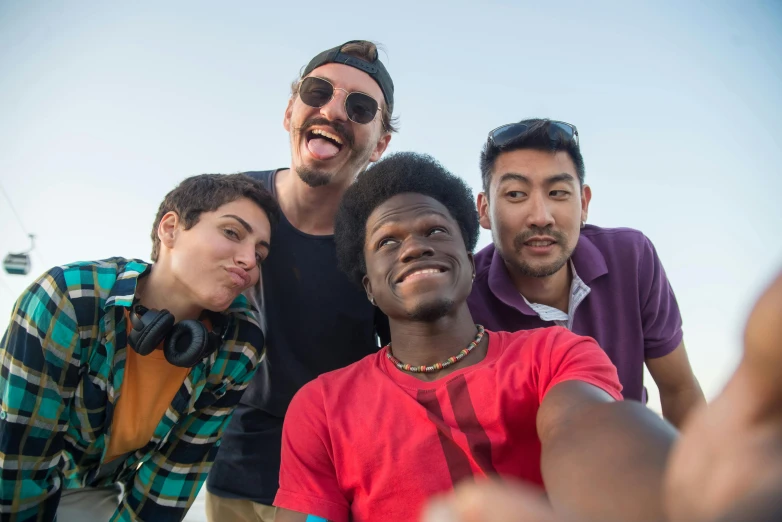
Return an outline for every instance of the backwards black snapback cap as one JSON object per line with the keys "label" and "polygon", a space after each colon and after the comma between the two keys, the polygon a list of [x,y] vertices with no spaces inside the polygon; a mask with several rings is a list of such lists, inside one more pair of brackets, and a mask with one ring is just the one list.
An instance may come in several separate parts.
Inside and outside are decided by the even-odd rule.
{"label": "backwards black snapback cap", "polygon": [[342,53],[341,50],[347,44],[361,42],[357,40],[352,40],[333,48],[320,53],[309,62],[302,73],[302,78],[307,76],[316,68],[329,63],[338,63],[354,67],[366,73],[372,77],[380,87],[383,94],[390,113],[393,113],[393,101],[394,87],[393,82],[388,72],[379,58],[370,63],[360,58],[350,55]]}

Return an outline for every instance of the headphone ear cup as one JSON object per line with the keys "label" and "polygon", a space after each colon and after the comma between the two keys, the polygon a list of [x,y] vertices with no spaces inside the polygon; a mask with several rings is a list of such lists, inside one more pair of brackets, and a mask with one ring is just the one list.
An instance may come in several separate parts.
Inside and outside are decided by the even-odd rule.
{"label": "headphone ear cup", "polygon": [[209,345],[209,338],[207,329],[200,321],[192,320],[184,320],[176,324],[176,325],[171,333],[166,340],[164,350],[164,354],[168,362],[175,366],[190,368],[194,366],[201,360]]}
{"label": "headphone ear cup", "polygon": [[166,337],[171,330],[175,321],[175,317],[165,309],[160,311],[152,310],[144,310],[143,314],[139,316],[134,308],[130,314],[132,329],[128,339],[131,346],[135,351],[141,355],[147,355],[156,349],[156,348]]}

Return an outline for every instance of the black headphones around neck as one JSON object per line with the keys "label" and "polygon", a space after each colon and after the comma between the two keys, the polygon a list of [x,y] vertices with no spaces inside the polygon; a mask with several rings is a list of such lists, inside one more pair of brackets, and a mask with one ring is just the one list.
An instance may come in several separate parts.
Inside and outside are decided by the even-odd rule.
{"label": "black headphones around neck", "polygon": [[217,350],[221,345],[225,327],[225,320],[222,314],[212,313],[208,316],[214,329],[210,332],[199,320],[184,320],[175,324],[175,317],[167,309],[159,310],[149,309],[138,304],[131,306],[130,317],[132,330],[129,334],[129,345],[142,356],[152,353],[164,341],[164,356],[170,364],[180,367],[191,368]]}

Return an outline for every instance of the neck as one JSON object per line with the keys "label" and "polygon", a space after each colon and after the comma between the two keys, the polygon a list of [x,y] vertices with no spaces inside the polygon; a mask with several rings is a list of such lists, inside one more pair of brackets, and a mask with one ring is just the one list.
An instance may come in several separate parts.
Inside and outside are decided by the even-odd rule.
{"label": "neck", "polygon": [[[389,318],[393,355],[403,363],[415,366],[441,363],[450,357],[456,355],[473,341],[477,333],[477,329],[465,302],[456,312],[432,322],[421,322]],[[423,380],[436,380],[460,368],[471,366],[485,358],[488,336],[484,336],[482,342],[466,357],[453,365],[436,372],[411,374]]]}
{"label": "neck", "polygon": [[151,266],[149,275],[139,279],[136,290],[136,297],[141,305],[149,309],[161,310],[166,309],[174,315],[176,322],[188,319],[198,319],[204,309],[193,303],[192,299],[187,299],[187,293],[173,276],[165,264],[156,263]]}
{"label": "neck", "polygon": [[352,179],[345,183],[330,183],[326,185],[313,188],[302,181],[292,168],[277,173],[275,180],[275,188],[281,209],[286,218],[294,227],[302,232],[313,235],[330,235],[334,233],[334,221],[341,200]]}
{"label": "neck", "polygon": [[572,276],[569,260],[561,269],[554,274],[544,277],[536,277],[515,273],[513,268],[506,263],[507,268],[515,287],[528,301],[553,307],[568,313]]}

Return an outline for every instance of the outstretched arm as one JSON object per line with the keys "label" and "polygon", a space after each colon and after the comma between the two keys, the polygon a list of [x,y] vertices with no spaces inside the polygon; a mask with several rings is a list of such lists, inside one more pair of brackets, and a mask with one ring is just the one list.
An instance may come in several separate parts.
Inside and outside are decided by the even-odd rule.
{"label": "outstretched arm", "polygon": [[547,393],[538,413],[537,425],[542,447],[542,472],[550,500],[555,511],[567,520],[634,521],[640,522],[664,520],[662,493],[662,481],[668,454],[677,433],[673,428],[639,403],[633,401],[615,402],[607,393],[592,385],[577,381],[568,381],[556,385]]}
{"label": "outstretched arm", "polygon": [[[686,424],[672,452],[665,483],[666,520],[673,522],[764,522],[768,520],[782,520],[782,503],[778,494],[782,489],[782,321],[782,273],[756,304],[748,321],[745,336],[745,354],[737,370],[723,391],[710,406],[698,409]],[[485,483],[462,484],[452,495],[433,503],[423,520],[427,522],[575,522],[585,518],[556,516],[550,506],[525,484]]]}
{"label": "outstretched arm", "polygon": [[463,483],[452,494],[431,503],[423,518],[424,522],[589,522],[664,521],[662,490],[662,478],[667,455],[675,434],[673,428],[636,402],[614,402],[610,396],[595,386],[579,381],[566,381],[553,387],[546,396],[538,413],[538,431],[543,446],[542,469],[549,500],[538,490],[528,484],[500,480]]}

